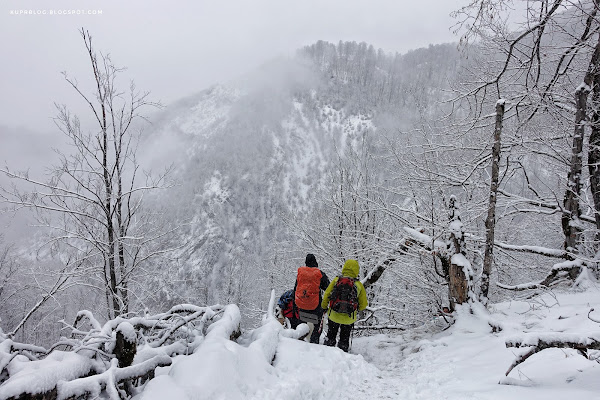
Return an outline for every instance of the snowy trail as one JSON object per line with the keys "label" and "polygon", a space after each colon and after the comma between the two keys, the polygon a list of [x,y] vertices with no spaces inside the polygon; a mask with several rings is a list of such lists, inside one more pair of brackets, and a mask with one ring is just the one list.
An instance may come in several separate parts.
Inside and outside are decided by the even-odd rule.
{"label": "snowy trail", "polygon": [[[505,348],[506,338],[528,331],[535,332],[598,332],[600,326],[586,318],[589,307],[600,303],[600,292],[594,290],[584,293],[561,295],[551,307],[540,307],[540,303],[524,302],[509,302],[496,305],[491,317],[505,326],[501,333],[492,333],[487,321],[470,314],[461,314],[454,325],[446,331],[430,335],[424,334],[405,338],[401,335],[391,339],[383,335],[355,340],[354,351],[358,351],[369,361],[381,369],[384,383],[392,382],[398,390],[391,398],[414,399],[473,399],[482,400],[525,399],[529,400],[572,399],[600,400],[600,364],[586,359],[569,349],[548,349],[535,355],[511,372],[508,379],[503,376],[518,350]],[[392,393],[384,388],[372,388],[382,396]],[[499,384],[500,380],[508,380],[512,385]]]}
{"label": "snowy trail", "polygon": [[[600,326],[586,318],[589,307],[600,305],[600,290],[591,290],[584,293],[566,294],[537,303],[527,302],[510,302],[495,305],[491,317],[505,327],[501,333],[492,333],[486,318],[462,312],[451,328],[441,331],[445,324],[437,319],[420,329],[391,336],[379,335],[354,339],[350,355],[336,349],[278,336],[275,361],[271,364],[254,345],[244,346],[224,339],[200,347],[194,355],[177,360],[174,366],[149,383],[146,389],[136,400],[262,399],[266,400],[285,399],[294,400],[317,399],[369,399],[496,400],[519,399],[537,400],[570,399],[600,400],[600,364],[582,357],[572,350],[549,349],[535,355],[511,372],[508,385],[500,383],[517,350],[505,348],[506,338],[525,332],[598,332]],[[549,307],[539,307],[544,302],[556,301]]]}
{"label": "snowy trail", "polygon": [[284,339],[280,344],[274,365],[276,374],[278,378],[276,385],[259,394],[256,398],[273,399],[318,399],[357,398],[365,381],[379,375],[377,368],[365,361],[362,356],[343,353],[341,350],[320,345],[311,344],[290,339]]}

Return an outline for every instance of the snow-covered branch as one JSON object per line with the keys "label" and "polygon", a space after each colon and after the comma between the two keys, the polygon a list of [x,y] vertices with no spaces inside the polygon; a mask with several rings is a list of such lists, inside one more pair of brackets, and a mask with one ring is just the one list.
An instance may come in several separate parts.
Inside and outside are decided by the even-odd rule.
{"label": "snow-covered branch", "polygon": [[[48,350],[37,346],[15,343],[5,335],[0,336],[0,398],[19,398],[24,395],[35,396],[48,396],[59,399],[65,399],[83,396],[105,396],[111,399],[129,398],[135,385],[143,385],[147,379],[152,378],[156,367],[170,365],[172,357],[179,354],[190,354],[202,342],[201,338],[207,330],[207,337],[228,339],[239,335],[239,311],[236,306],[224,306],[200,307],[188,304],[173,306],[168,312],[150,316],[118,317],[101,324],[90,311],[84,310],[79,312],[73,325],[64,324],[71,332],[70,338],[63,338]],[[26,359],[18,356],[25,355]]]}
{"label": "snow-covered branch", "polygon": [[519,291],[551,287],[567,280],[571,282],[575,282],[585,266],[584,262],[581,260],[574,260],[555,264],[547,276],[543,280],[516,285],[508,285],[497,282],[497,286],[503,289],[508,290]]}
{"label": "snow-covered branch", "polygon": [[569,334],[555,332],[557,333],[545,333],[541,334],[537,333],[524,334],[523,336],[514,337],[506,339],[506,347],[513,347],[518,348],[525,347],[527,349],[518,355],[505,374],[506,376],[517,366],[536,353],[549,348],[570,348],[576,350],[587,358],[587,350],[600,350],[600,333],[596,332],[585,334]]}

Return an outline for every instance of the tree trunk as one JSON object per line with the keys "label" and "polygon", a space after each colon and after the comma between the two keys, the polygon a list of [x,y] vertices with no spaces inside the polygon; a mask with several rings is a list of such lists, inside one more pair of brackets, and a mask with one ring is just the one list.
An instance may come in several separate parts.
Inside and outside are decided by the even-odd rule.
{"label": "tree trunk", "polygon": [[[564,202],[564,210],[562,218],[562,226],[565,237],[565,250],[577,254],[577,245],[580,239],[581,229],[579,225],[579,219],[581,212],[579,205],[579,196],[581,189],[582,157],[587,100],[592,85],[598,85],[598,63],[600,56],[600,36],[583,82],[577,89],[575,93],[576,112],[575,117],[575,129],[572,148],[571,162]],[[597,126],[598,114],[595,110],[592,118],[593,126],[588,157],[591,189],[594,201],[596,226],[600,227],[600,217],[598,213],[600,206],[600,173],[598,165],[600,158],[598,146],[600,142],[600,133]],[[598,90],[594,88],[594,97],[597,102],[599,95]],[[593,109],[597,109],[596,102]]]}
{"label": "tree trunk", "polygon": [[587,97],[589,93],[589,86],[583,83],[575,92],[576,113],[575,116],[575,127],[573,139],[571,159],[567,182],[567,188],[563,202],[564,208],[562,219],[562,227],[565,238],[564,247],[566,251],[573,253],[577,253],[577,245],[581,231],[578,221],[581,213],[579,205],[579,196],[581,189],[582,157],[584,130],[584,124],[587,102]]}
{"label": "tree trunk", "polygon": [[590,177],[590,186],[594,203],[596,228],[600,231],[600,64],[600,35],[597,44],[589,66],[587,80],[593,82],[592,91],[592,103],[591,132],[589,142],[588,165]]}
{"label": "tree trunk", "polygon": [[490,189],[488,209],[488,214],[485,222],[486,232],[486,239],[485,250],[481,283],[480,300],[484,306],[487,306],[489,290],[489,278],[492,270],[495,227],[496,206],[499,178],[499,169],[501,144],[501,136],[505,106],[505,102],[501,99],[496,104],[496,116],[494,134],[494,141],[492,149],[492,161]]}
{"label": "tree trunk", "polygon": [[123,201],[122,179],[123,179],[122,171],[120,166],[121,158],[125,156],[121,154],[121,145],[119,142],[119,147],[115,154],[117,165],[116,174],[117,188],[116,209],[115,207],[119,236],[117,241],[118,247],[118,258],[120,275],[119,292],[119,297],[121,300],[121,314],[127,314],[129,311],[128,284],[127,267],[125,261],[124,239],[127,234],[127,228],[123,219],[124,206]]}
{"label": "tree trunk", "polygon": [[464,228],[460,218],[459,207],[458,203],[455,197],[451,196],[449,204],[450,212],[449,216],[450,224],[449,229],[450,233],[449,242],[449,258],[440,257],[444,270],[447,271],[448,291],[450,310],[454,311],[455,305],[467,303],[470,299],[472,291],[472,274],[471,266],[465,256]]}
{"label": "tree trunk", "polygon": [[468,278],[465,274],[462,266],[450,263],[449,272],[449,294],[450,310],[454,311],[456,305],[467,303],[469,299],[469,291]]}

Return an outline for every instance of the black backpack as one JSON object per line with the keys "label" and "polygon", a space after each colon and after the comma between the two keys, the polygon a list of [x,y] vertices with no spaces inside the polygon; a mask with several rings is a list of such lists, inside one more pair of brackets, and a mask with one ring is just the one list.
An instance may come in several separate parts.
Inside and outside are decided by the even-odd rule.
{"label": "black backpack", "polygon": [[329,307],[335,312],[347,314],[351,316],[358,308],[358,291],[356,285],[355,286],[356,279],[347,277],[339,277],[330,295]]}

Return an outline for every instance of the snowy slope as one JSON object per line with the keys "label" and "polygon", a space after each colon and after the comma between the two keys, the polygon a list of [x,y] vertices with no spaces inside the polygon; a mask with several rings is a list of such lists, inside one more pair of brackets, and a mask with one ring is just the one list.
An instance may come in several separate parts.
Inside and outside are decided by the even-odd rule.
{"label": "snowy slope", "polygon": [[[493,305],[491,315],[471,314],[466,310],[459,311],[454,325],[449,328],[441,317],[420,328],[394,336],[380,335],[354,338],[351,353],[346,355],[341,350],[280,337],[273,365],[251,344],[242,345],[226,341],[200,347],[195,355],[180,360],[149,384],[137,400],[161,399],[168,395],[171,400],[204,399],[446,399],[526,399],[530,400],[575,399],[600,399],[600,364],[584,358],[572,350],[549,349],[536,354],[512,371],[507,379],[504,375],[517,350],[505,348],[506,338],[539,332],[582,333],[600,331],[598,324],[587,319],[589,307],[600,303],[600,290],[596,288],[579,293],[547,294],[528,301],[514,301]],[[498,333],[491,333],[490,319],[503,326],[504,330]]]}
{"label": "snowy slope", "polygon": [[[206,304],[237,302],[246,295],[230,288],[235,286],[230,279],[248,272],[240,271],[250,265],[272,265],[273,254],[281,249],[279,243],[291,240],[288,228],[282,221],[290,213],[309,215],[319,192],[327,186],[327,172],[349,145],[355,145],[364,134],[377,130],[371,116],[341,106],[334,87],[324,88],[321,73],[295,59],[284,62],[273,62],[239,80],[216,86],[173,104],[156,117],[144,153],[153,154],[158,158],[150,162],[168,161],[173,163],[178,185],[157,202],[167,205],[174,218],[186,227],[173,242],[185,244],[170,257],[178,261],[170,268],[176,271],[179,280],[191,282],[185,293],[177,287],[168,290],[159,298],[172,304],[183,302]],[[270,286],[257,291],[268,296]]]}

